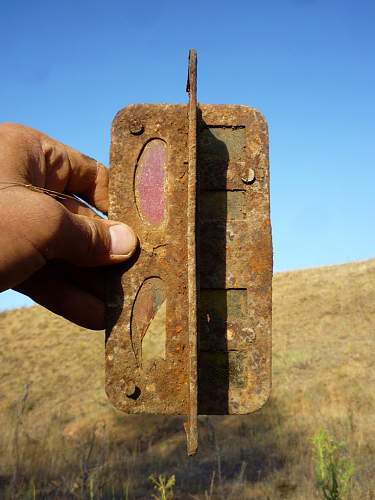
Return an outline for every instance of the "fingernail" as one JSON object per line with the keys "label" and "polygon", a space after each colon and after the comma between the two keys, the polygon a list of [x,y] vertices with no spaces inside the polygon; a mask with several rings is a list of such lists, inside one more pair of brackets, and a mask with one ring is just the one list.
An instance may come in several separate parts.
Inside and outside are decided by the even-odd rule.
{"label": "fingernail", "polygon": [[129,226],[119,223],[121,224],[112,225],[109,230],[111,238],[111,255],[117,255],[130,256],[134,251],[137,245],[137,238],[133,230]]}

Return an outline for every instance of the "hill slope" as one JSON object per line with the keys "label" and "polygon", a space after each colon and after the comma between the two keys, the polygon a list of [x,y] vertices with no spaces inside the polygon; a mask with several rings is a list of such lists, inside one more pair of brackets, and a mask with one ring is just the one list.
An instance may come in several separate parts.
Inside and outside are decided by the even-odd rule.
{"label": "hill slope", "polygon": [[[79,491],[84,497],[89,487],[95,489],[95,498],[112,498],[111,493],[128,490],[130,498],[149,498],[152,491],[148,478],[149,473],[177,474],[175,491],[177,498],[204,498],[204,491],[213,498],[319,498],[315,485],[311,452],[311,437],[324,426],[336,439],[346,441],[348,453],[357,470],[353,486],[353,498],[372,498],[375,494],[375,466],[372,459],[375,449],[374,411],[375,375],[374,359],[375,345],[375,260],[279,274],[274,277],[273,355],[273,393],[269,403],[258,413],[248,417],[201,417],[201,451],[196,458],[186,458],[180,418],[124,416],[112,408],[104,393],[104,335],[76,327],[38,307],[7,312],[0,315],[0,428],[4,430],[0,438],[1,453],[0,470],[4,493],[10,495],[36,484],[36,489],[51,498],[76,498]],[[18,481],[9,482],[13,474]]]}

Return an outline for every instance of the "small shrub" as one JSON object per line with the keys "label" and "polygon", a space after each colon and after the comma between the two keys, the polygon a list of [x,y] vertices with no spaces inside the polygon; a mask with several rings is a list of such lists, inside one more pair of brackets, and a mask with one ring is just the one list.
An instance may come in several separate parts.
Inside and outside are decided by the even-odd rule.
{"label": "small shrub", "polygon": [[155,489],[158,493],[158,495],[153,495],[154,500],[168,500],[173,499],[174,495],[173,491],[173,487],[175,484],[175,475],[170,476],[168,479],[162,474],[157,477],[151,475],[149,479],[153,484]]}
{"label": "small shrub", "polygon": [[321,491],[325,500],[343,500],[349,494],[352,478],[354,474],[354,464],[343,455],[345,449],[344,444],[336,441],[324,430],[322,430],[313,437],[313,450],[315,461],[315,475],[317,484]]}

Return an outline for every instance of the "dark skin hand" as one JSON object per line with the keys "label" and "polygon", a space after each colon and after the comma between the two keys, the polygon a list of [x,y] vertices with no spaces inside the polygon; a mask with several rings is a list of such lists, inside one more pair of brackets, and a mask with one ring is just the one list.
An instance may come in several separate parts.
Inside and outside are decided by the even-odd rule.
{"label": "dark skin hand", "polygon": [[92,329],[103,329],[105,325],[104,288],[103,266],[124,262],[130,258],[137,246],[137,237],[130,227],[119,222],[101,219],[92,210],[71,198],[61,200],[29,188],[24,184],[78,196],[105,214],[108,209],[108,170],[96,161],[33,129],[15,124],[0,124],[0,291],[12,288],[27,295],[41,305],[79,325]]}

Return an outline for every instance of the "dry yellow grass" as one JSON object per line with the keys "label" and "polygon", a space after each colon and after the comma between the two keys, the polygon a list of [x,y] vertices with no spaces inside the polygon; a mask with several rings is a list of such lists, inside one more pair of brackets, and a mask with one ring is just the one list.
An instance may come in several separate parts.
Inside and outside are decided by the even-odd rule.
{"label": "dry yellow grass", "polygon": [[[274,277],[273,394],[265,408],[250,417],[201,418],[201,450],[196,458],[187,458],[180,418],[124,416],[112,408],[104,393],[104,335],[78,328],[38,307],[0,314],[0,331],[2,346],[0,353],[0,496],[34,498],[101,498],[124,498],[127,489],[129,498],[150,498],[153,489],[147,477],[152,473],[176,474],[175,498],[198,498],[301,499],[320,498],[315,486],[310,438],[323,427],[339,440],[346,441],[349,455],[356,465],[352,499],[375,498],[375,467],[373,460],[375,449],[374,411],[375,375],[374,359],[375,345],[375,260],[350,264],[278,274]],[[21,416],[22,396],[26,383],[28,389]]]}

